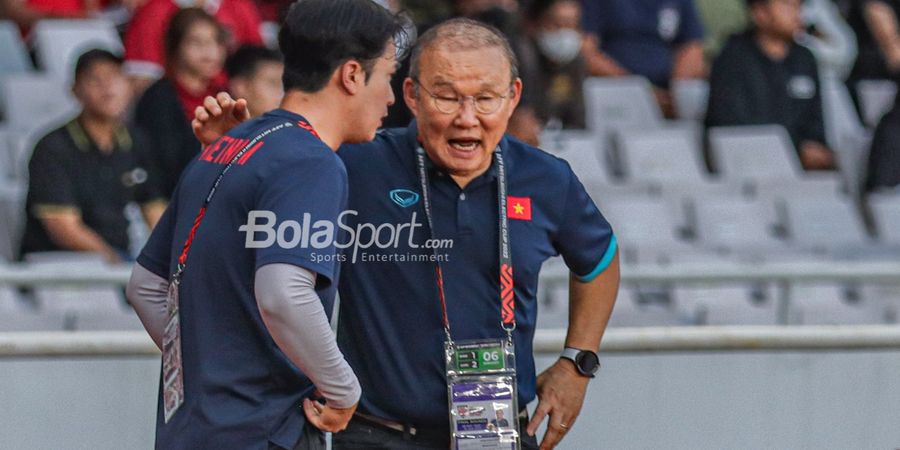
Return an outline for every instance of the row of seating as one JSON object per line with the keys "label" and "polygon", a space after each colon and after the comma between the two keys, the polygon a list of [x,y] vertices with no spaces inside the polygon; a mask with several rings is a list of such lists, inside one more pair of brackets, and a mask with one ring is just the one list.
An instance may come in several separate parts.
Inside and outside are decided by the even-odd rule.
{"label": "row of seating", "polygon": [[[780,286],[771,283],[749,284],[655,286],[635,286],[625,285],[621,288],[610,322],[611,327],[732,325],[837,325],[860,324],[897,324],[900,311],[900,285],[849,285],[836,283],[802,283]],[[549,329],[565,327],[568,322],[567,289],[562,287],[543,300],[539,308],[538,327]],[[788,289],[787,303],[783,302],[783,289]]]}

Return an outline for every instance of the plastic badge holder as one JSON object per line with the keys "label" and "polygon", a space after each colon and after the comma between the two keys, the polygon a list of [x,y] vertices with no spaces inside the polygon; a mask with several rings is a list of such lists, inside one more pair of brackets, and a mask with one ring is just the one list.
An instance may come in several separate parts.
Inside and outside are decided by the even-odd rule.
{"label": "plastic badge holder", "polygon": [[517,390],[514,346],[508,340],[496,339],[452,342],[445,344],[452,450],[518,450],[520,446],[520,435],[518,419]]}

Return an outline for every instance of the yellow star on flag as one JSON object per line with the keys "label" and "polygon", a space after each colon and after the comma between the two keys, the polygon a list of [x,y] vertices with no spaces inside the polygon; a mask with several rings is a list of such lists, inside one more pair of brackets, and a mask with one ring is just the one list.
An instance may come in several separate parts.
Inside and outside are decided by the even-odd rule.
{"label": "yellow star on flag", "polygon": [[520,215],[524,214],[524,210],[525,208],[520,204],[522,203],[516,203],[514,206],[514,208],[516,215]]}

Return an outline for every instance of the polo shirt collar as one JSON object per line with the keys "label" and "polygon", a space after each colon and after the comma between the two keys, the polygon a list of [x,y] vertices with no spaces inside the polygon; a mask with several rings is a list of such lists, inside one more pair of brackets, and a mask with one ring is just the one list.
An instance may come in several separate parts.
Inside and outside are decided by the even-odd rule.
{"label": "polo shirt collar", "polygon": [[[82,152],[99,151],[99,148],[84,128],[80,121],[80,115],[73,119],[64,126],[72,139],[76,147]],[[133,144],[130,134],[125,126],[121,125],[114,131],[114,143],[113,152],[120,151],[129,152]]]}

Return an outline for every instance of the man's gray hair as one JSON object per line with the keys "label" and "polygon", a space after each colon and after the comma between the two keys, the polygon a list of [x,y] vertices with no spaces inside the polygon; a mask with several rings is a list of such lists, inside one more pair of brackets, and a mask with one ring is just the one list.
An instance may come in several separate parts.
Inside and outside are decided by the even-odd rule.
{"label": "man's gray hair", "polygon": [[420,74],[420,62],[421,54],[427,49],[441,46],[445,46],[455,50],[476,50],[488,48],[501,48],[509,63],[511,82],[519,77],[518,60],[507,38],[496,28],[488,24],[465,18],[455,18],[443,22],[431,28],[420,37],[412,51],[410,65],[410,77],[417,81]]}

